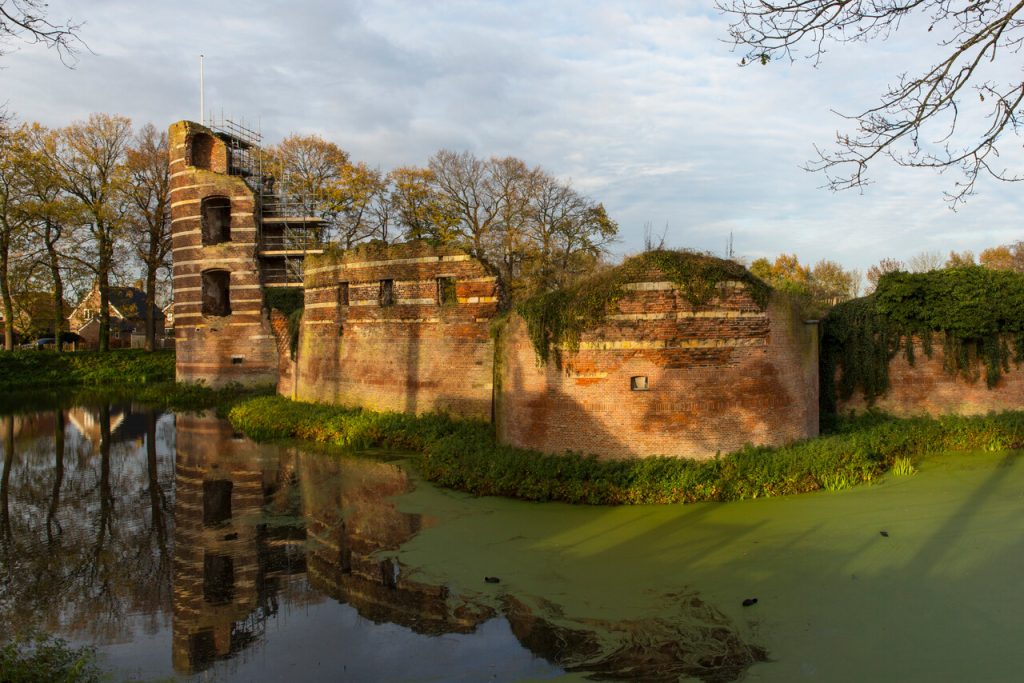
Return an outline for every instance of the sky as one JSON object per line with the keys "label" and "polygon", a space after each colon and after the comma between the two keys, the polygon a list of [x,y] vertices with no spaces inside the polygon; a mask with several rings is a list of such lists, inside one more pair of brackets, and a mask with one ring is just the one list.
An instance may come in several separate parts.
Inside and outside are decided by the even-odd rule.
{"label": "sky", "polygon": [[875,104],[884,87],[903,71],[931,62],[935,43],[924,31],[907,31],[888,41],[835,47],[817,67],[805,60],[742,67],[728,40],[728,20],[716,11],[711,0],[545,0],[393,0],[144,2],[121,0],[49,0],[49,17],[84,22],[79,35],[89,45],[70,70],[51,49],[23,45],[0,57],[0,101],[20,119],[59,127],[97,112],[118,113],[163,128],[180,119],[199,119],[199,54],[204,54],[206,112],[259,128],[267,145],[291,133],[315,133],[338,144],[354,158],[386,171],[400,165],[423,165],[437,149],[467,150],[480,157],[513,155],[556,175],[604,206],[620,226],[617,256],[641,250],[647,224],[671,246],[724,254],[731,234],[736,256],[749,260],[795,252],[805,264],[825,258],[862,270],[886,257],[906,260],[922,251],[979,250],[1020,239],[1018,186],[985,180],[967,206],[951,212],[941,194],[952,187],[954,176],[878,164],[870,170],[874,183],[863,191],[834,193],[822,188],[826,178],[801,168],[847,124],[836,112],[855,113]]}

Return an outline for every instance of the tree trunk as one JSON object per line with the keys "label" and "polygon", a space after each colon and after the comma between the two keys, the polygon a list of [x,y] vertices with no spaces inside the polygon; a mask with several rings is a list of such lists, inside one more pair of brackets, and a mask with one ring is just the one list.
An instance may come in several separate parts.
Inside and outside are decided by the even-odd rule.
{"label": "tree trunk", "polygon": [[97,224],[97,230],[99,237],[99,261],[97,273],[98,288],[100,299],[98,349],[103,352],[109,351],[110,325],[109,300],[109,287],[110,261],[108,237],[105,233],[105,227]]}
{"label": "tree trunk", "polygon": [[11,352],[14,347],[13,332],[14,314],[8,273],[9,255],[9,245],[7,239],[3,237],[0,241],[0,295],[2,295],[2,301],[4,317],[4,349]]}
{"label": "tree trunk", "polygon": [[[48,256],[48,260],[54,287],[53,297],[54,311],[54,336],[56,343],[56,349],[58,353],[62,351],[62,341],[61,337],[65,330],[63,299],[63,281],[61,276],[59,255],[56,249],[56,242],[59,237],[59,233],[48,219],[45,229],[45,239]],[[54,232],[58,233],[56,238]]]}
{"label": "tree trunk", "polygon": [[151,352],[155,350],[156,344],[154,307],[155,309],[156,292],[157,270],[154,266],[156,261],[156,256],[152,254],[153,249],[151,246],[151,258],[147,264],[146,285],[146,308],[144,320],[145,320],[145,350]]}
{"label": "tree trunk", "polygon": [[46,521],[46,526],[48,543],[52,544],[54,540],[53,526],[59,508],[60,494],[63,482],[64,474],[65,415],[63,410],[59,409],[54,412],[55,427],[54,440],[55,463],[54,482],[51,499]]}

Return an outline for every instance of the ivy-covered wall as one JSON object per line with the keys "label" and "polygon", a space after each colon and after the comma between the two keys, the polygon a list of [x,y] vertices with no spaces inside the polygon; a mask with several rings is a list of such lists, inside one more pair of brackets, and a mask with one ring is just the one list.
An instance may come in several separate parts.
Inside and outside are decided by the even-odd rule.
{"label": "ivy-covered wall", "polygon": [[919,273],[888,273],[881,278],[874,294],[836,306],[822,322],[822,413],[828,414],[875,407],[898,415],[955,413],[974,414],[994,410],[1017,409],[1024,403],[1024,379],[1019,368],[1024,356],[1024,275],[974,266]]}
{"label": "ivy-covered wall", "polygon": [[817,325],[805,323],[786,296],[775,292],[737,264],[701,254],[659,250],[637,256],[566,291],[543,295],[525,303],[500,329],[496,363],[496,412],[498,437],[502,442],[549,452],[578,451],[612,458],[662,455],[704,458],[740,447],[745,443],[780,444],[818,434]]}

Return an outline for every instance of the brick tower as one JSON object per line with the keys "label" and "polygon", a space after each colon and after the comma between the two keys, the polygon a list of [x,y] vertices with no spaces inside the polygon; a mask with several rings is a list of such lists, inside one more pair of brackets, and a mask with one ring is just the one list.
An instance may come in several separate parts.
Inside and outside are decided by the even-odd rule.
{"label": "brick tower", "polygon": [[247,384],[274,384],[278,381],[279,354],[265,305],[264,290],[270,287],[302,287],[302,260],[311,247],[309,228],[319,227],[319,219],[289,214],[286,203],[271,194],[272,179],[263,173],[258,134],[231,123],[214,128],[183,120],[169,128],[174,295],[178,381],[201,381],[216,387],[232,382]]}

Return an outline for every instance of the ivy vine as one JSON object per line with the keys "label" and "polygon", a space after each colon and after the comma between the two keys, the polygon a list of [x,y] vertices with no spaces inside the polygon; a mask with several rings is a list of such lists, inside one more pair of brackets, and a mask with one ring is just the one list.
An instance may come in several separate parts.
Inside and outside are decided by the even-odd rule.
{"label": "ivy vine", "polygon": [[983,366],[987,386],[991,388],[1009,368],[1010,360],[1019,365],[1024,359],[1024,275],[1009,271],[997,271],[978,266],[966,266],[923,273],[896,272],[883,275],[873,295],[836,305],[822,321],[821,340],[821,406],[824,413],[835,413],[837,397],[846,400],[859,388],[869,404],[889,389],[889,363],[902,349],[910,365],[914,364],[914,338],[918,339],[927,358],[932,356],[934,335],[941,336],[946,371],[973,382],[980,378]]}
{"label": "ivy vine", "polygon": [[563,345],[573,350],[578,349],[581,335],[586,330],[604,321],[616,302],[624,296],[627,284],[655,280],[667,280],[676,285],[684,298],[695,308],[706,303],[717,293],[717,286],[724,281],[739,281],[745,284],[753,299],[762,310],[767,307],[771,288],[741,265],[735,262],[696,252],[659,249],[646,252],[625,260],[621,265],[604,270],[569,287],[539,294],[519,304],[515,310],[525,320],[533,347],[541,364],[548,362],[554,349]]}

